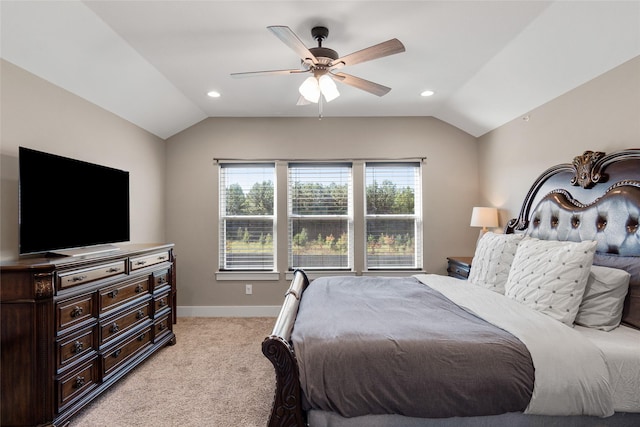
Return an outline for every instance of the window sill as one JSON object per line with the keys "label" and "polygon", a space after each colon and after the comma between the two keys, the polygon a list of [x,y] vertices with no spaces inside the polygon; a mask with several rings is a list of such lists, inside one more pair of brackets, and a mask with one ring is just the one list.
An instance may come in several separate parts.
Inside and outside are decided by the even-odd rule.
{"label": "window sill", "polygon": [[280,281],[280,272],[258,271],[219,271],[215,273],[216,280],[223,281]]}
{"label": "window sill", "polygon": [[[354,271],[342,270],[303,270],[309,279],[310,280],[321,277],[340,276],[374,276],[397,277],[405,277],[412,276],[416,274],[426,274],[427,272],[423,270],[372,270],[359,273]],[[293,280],[293,272],[287,272],[285,276],[288,281]]]}
{"label": "window sill", "polygon": [[423,270],[416,270],[412,269],[402,270],[397,269],[395,270],[370,270],[362,272],[362,276],[374,276],[397,277],[407,277],[412,276],[418,274],[427,274],[427,271]]}
{"label": "window sill", "polygon": [[[397,277],[406,277],[418,274],[426,274],[427,272],[423,270],[372,270],[359,273],[353,271],[343,270],[304,270],[307,277],[311,280],[321,277],[340,276],[374,276]],[[266,272],[262,271],[258,272],[246,271],[219,271],[215,273],[216,280],[221,281],[280,281],[280,272]],[[285,274],[285,280],[289,281],[293,280],[294,272],[290,271]]]}
{"label": "window sill", "polygon": [[[301,269],[306,275],[309,280],[312,280],[320,277],[341,276],[354,276],[358,275],[353,271],[345,270],[307,270]],[[294,272],[292,271],[287,272],[285,276],[287,281],[293,280]]]}

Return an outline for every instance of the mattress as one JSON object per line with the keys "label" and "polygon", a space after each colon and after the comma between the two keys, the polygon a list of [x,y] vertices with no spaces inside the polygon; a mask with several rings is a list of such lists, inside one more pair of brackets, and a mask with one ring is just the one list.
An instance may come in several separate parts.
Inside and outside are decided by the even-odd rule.
{"label": "mattress", "polygon": [[633,412],[640,413],[640,331],[626,326],[621,326],[609,332],[579,326],[575,326],[575,330],[588,339],[600,349],[605,357],[610,376],[610,382],[613,392],[613,403],[615,412]]}

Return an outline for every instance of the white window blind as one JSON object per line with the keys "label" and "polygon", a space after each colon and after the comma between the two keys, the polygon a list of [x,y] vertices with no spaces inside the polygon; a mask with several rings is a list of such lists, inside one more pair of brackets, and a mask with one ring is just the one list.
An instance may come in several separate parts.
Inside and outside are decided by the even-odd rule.
{"label": "white window blind", "polygon": [[369,163],[365,164],[366,230],[366,264],[368,269],[417,269],[422,267],[421,214],[421,190],[420,163]]}
{"label": "white window blind", "polygon": [[288,169],[288,189],[289,267],[311,269],[350,269],[353,263],[352,169],[350,164],[341,163],[321,164],[290,163]]}
{"label": "white window blind", "polygon": [[221,270],[274,270],[275,250],[274,240],[275,232],[274,210],[275,203],[274,196],[275,164],[220,164],[220,240],[219,265]]}

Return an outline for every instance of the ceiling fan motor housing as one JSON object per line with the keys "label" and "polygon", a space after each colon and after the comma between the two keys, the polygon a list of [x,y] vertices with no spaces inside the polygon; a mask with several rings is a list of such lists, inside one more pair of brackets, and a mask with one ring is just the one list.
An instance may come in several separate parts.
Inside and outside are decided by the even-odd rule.
{"label": "ceiling fan motor housing", "polygon": [[329,32],[328,28],[320,26],[311,28],[312,37],[318,42],[318,47],[313,47],[308,50],[319,60],[320,64],[326,65],[339,58],[338,54],[335,50],[324,47],[322,47],[322,43],[328,36]]}
{"label": "ceiling fan motor housing", "polygon": [[324,62],[323,59],[327,59],[328,61],[326,63],[330,62],[339,58],[338,53],[334,50],[329,48],[321,47],[316,47],[308,49],[320,62]]}

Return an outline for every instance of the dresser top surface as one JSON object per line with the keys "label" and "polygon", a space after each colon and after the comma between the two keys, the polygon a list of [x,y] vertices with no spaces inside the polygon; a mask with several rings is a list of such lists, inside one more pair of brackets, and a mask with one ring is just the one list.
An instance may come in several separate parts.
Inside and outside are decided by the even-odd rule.
{"label": "dresser top surface", "polygon": [[134,244],[127,243],[116,245],[118,249],[113,251],[81,256],[27,256],[14,260],[7,260],[0,262],[0,269],[4,270],[21,269],[37,269],[50,270],[58,268],[65,268],[95,262],[106,262],[155,251],[172,249],[175,244],[169,243],[156,243]]}

